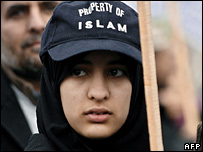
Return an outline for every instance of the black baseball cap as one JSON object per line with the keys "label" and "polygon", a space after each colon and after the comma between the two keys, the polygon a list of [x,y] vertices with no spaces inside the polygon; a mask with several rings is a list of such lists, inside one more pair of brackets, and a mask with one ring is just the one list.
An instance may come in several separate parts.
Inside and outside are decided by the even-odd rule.
{"label": "black baseball cap", "polygon": [[119,1],[66,1],[59,4],[54,10],[53,14],[48,23],[45,29],[42,38],[41,45],[40,58],[43,63],[43,56],[48,52],[51,57],[54,61],[61,61],[78,54],[85,52],[97,50],[105,50],[119,52],[131,57],[141,63],[142,57],[141,59],[140,38],[139,31],[138,16],[137,12],[128,6],[124,3]]}

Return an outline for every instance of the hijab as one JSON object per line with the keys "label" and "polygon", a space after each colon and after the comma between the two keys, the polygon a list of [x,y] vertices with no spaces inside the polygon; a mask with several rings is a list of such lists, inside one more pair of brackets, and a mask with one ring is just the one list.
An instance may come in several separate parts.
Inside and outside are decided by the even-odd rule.
{"label": "hijab", "polygon": [[132,84],[132,92],[129,113],[127,119],[124,124],[115,134],[108,138],[99,140],[89,139],[82,136],[77,133],[70,125],[67,120],[63,111],[60,95],[60,82],[70,73],[71,69],[78,61],[84,57],[84,54],[80,54],[70,58],[63,61],[53,61],[48,53],[42,59],[44,63],[42,72],[41,83],[41,96],[39,101],[37,105],[37,120],[39,132],[44,138],[46,137],[44,144],[48,143],[51,147],[55,147],[55,150],[68,151],[89,151],[120,150],[134,150],[149,151],[149,136],[148,131],[146,110],[142,69],[142,65],[129,57],[126,57],[126,61],[128,65],[130,76],[130,80]]}

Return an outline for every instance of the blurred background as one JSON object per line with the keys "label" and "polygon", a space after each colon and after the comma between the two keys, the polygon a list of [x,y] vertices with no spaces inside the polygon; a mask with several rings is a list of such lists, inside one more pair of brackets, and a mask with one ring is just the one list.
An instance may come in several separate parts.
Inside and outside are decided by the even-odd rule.
{"label": "blurred background", "polygon": [[[180,151],[184,150],[184,143],[194,143],[196,140],[196,131],[198,123],[202,120],[202,1],[151,1],[151,14],[152,20],[153,40],[155,51],[156,71],[157,75],[158,91],[159,95],[160,109],[164,150],[169,151]],[[122,1],[132,7],[137,11],[137,1]]]}

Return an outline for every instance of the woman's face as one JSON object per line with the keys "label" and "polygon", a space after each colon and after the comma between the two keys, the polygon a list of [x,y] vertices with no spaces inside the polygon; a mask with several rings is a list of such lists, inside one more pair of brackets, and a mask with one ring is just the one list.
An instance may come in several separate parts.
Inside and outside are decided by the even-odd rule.
{"label": "woman's face", "polygon": [[99,139],[106,138],[112,135],[118,131],[126,121],[129,111],[132,89],[132,85],[129,78],[127,68],[124,64],[122,59],[119,54],[112,52],[106,51],[94,51],[85,56],[82,61],[75,65],[73,69],[71,74],[61,82],[60,88],[61,98],[63,109],[66,117],[69,123],[74,130],[81,135],[88,138],[95,139]]}

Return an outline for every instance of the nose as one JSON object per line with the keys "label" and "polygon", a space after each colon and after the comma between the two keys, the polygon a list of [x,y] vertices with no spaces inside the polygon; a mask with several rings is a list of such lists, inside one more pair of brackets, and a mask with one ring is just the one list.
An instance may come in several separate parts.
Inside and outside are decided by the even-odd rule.
{"label": "nose", "polygon": [[42,34],[43,30],[44,31],[46,24],[46,20],[43,15],[40,11],[40,10],[36,8],[32,10],[30,14],[29,19],[28,27],[30,32],[33,33]]}
{"label": "nose", "polygon": [[110,93],[108,85],[105,81],[105,79],[100,76],[95,76],[91,82],[88,92],[88,97],[90,100],[99,101],[104,101],[108,99],[109,99],[110,95]]}

